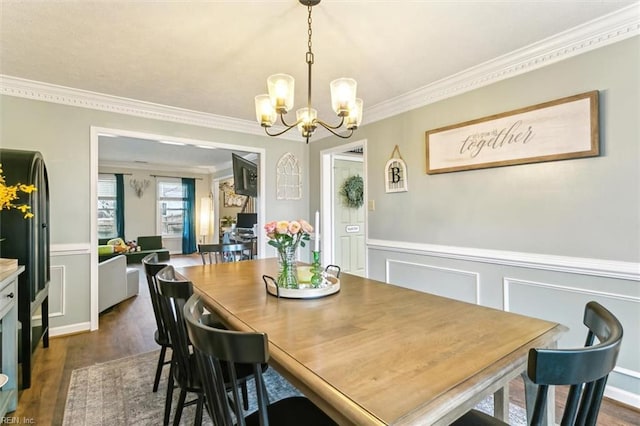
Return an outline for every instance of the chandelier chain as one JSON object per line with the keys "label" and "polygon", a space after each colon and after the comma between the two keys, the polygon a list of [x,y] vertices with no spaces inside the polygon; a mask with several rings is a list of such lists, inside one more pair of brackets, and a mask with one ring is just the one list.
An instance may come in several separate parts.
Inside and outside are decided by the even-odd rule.
{"label": "chandelier chain", "polygon": [[310,4],[308,7],[308,51],[312,56],[312,7]]}
{"label": "chandelier chain", "polygon": [[[312,99],[311,95],[312,85],[312,65],[314,62],[314,56],[312,52],[312,6],[310,3],[308,6],[308,51],[306,55],[306,61],[308,65],[308,71],[307,94],[307,110],[310,115],[311,112],[311,107]],[[306,137],[308,143],[309,136]]]}

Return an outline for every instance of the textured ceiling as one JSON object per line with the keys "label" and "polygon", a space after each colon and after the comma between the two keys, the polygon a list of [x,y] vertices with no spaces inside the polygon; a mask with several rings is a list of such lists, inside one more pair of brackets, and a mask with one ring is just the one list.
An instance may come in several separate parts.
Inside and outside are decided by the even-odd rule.
{"label": "textured ceiling", "polygon": [[[266,77],[277,72],[287,72],[296,78],[296,108],[306,104],[307,9],[296,0],[252,1],[121,1],[10,1],[2,0],[0,14],[0,74],[245,120],[255,120],[253,101],[255,95],[266,92]],[[358,96],[364,100],[366,117],[367,108],[408,94],[418,89],[630,5],[635,1],[516,0],[508,1],[483,1],[323,0],[313,11],[313,100],[321,118],[333,121],[329,105],[329,82],[334,78],[348,76],[358,80]]]}

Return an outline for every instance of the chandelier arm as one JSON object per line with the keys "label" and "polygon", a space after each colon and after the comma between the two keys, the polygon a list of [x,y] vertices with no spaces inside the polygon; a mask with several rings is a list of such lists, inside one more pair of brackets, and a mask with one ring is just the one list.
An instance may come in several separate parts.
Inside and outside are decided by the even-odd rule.
{"label": "chandelier arm", "polygon": [[315,120],[325,128],[329,130],[333,130],[341,128],[343,126],[345,118],[343,117],[341,117],[341,121],[337,125],[333,126],[319,119],[317,119]]}
{"label": "chandelier arm", "polygon": [[353,129],[349,129],[349,133],[346,135],[342,135],[333,130],[340,128],[340,126],[334,127],[328,125],[322,121],[321,120],[317,120],[315,121],[327,130],[334,135],[344,139],[347,139],[351,137],[354,131]]}
{"label": "chandelier arm", "polygon": [[268,127],[263,126],[266,134],[269,136],[274,137],[279,136],[287,132],[293,128],[296,126],[294,126],[288,127],[282,131],[274,133],[270,133],[268,129]]}
{"label": "chandelier arm", "polygon": [[297,126],[302,120],[302,119],[296,121],[295,123],[291,124],[287,124],[284,119],[284,114],[279,114],[281,123],[286,127],[288,128],[287,130]]}
{"label": "chandelier arm", "polygon": [[263,125],[266,134],[273,137],[282,135],[283,134],[296,127],[300,122],[299,120],[295,123],[291,125],[286,124],[281,115],[281,120],[283,124],[284,124],[286,128],[280,132],[272,133],[269,132],[268,127],[264,126]]}

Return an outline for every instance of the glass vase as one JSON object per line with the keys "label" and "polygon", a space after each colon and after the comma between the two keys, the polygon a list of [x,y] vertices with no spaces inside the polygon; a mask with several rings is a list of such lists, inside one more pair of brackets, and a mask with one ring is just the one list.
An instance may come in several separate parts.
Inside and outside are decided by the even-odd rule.
{"label": "glass vase", "polygon": [[277,280],[277,286],[284,288],[290,288],[297,289],[298,287],[297,267],[296,260],[296,246],[287,246],[278,249],[279,256],[279,268]]}

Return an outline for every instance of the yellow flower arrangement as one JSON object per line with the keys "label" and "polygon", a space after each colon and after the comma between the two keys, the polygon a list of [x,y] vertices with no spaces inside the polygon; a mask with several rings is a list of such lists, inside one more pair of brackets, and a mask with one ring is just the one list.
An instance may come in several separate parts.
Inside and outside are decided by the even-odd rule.
{"label": "yellow flower arrangement", "polygon": [[18,192],[29,194],[38,189],[33,185],[27,185],[19,183],[8,186],[3,175],[2,165],[0,163],[0,211],[14,209],[20,210],[24,215],[25,219],[31,218],[35,215],[30,211],[30,207],[26,204],[15,204],[14,201],[19,199]]}

